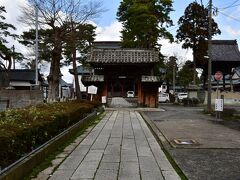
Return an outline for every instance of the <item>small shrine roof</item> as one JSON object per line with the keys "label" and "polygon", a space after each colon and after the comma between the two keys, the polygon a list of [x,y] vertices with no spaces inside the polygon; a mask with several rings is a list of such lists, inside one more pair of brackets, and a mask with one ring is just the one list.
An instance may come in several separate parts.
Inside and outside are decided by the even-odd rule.
{"label": "small shrine roof", "polygon": [[103,49],[95,48],[97,49],[92,49],[91,53],[88,59],[86,60],[90,63],[105,64],[129,64],[148,63],[154,63],[159,62],[159,55],[157,51],[151,50],[131,49]]}

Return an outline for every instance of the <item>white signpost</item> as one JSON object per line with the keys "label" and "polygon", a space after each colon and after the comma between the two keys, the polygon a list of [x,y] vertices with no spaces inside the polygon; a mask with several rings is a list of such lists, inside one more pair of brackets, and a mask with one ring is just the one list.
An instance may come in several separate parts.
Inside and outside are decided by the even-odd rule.
{"label": "white signpost", "polygon": [[219,81],[222,80],[223,76],[222,72],[221,71],[217,71],[214,76],[214,77],[217,82],[217,96],[215,100],[215,104],[216,118],[220,118],[220,112],[221,112],[223,111],[224,103],[223,99],[219,99],[218,96],[218,91]]}
{"label": "white signpost", "polygon": [[223,99],[215,99],[215,111],[222,112],[223,110]]}
{"label": "white signpost", "polygon": [[92,85],[93,86],[89,86],[88,89],[88,94],[91,94],[91,102],[93,98],[93,94],[97,94],[97,87]]}
{"label": "white signpost", "polygon": [[106,104],[107,102],[107,100],[106,96],[102,96],[102,104]]}

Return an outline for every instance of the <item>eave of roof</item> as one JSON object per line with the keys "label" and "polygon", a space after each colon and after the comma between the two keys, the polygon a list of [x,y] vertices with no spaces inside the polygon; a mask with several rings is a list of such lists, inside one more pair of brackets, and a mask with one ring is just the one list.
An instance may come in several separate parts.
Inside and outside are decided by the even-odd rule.
{"label": "eave of roof", "polygon": [[[35,70],[29,69],[10,69],[9,72],[9,79],[12,81],[28,81],[35,82]],[[38,72],[38,79],[39,81],[43,81],[43,80],[40,74]],[[5,72],[8,70],[3,69],[5,70],[1,70],[1,72]]]}
{"label": "eave of roof", "polygon": [[[77,71],[78,75],[89,74],[93,73],[92,72],[92,69],[88,67],[85,67],[81,65],[82,66],[78,66],[77,69]],[[73,75],[74,75],[74,73],[73,69],[69,69],[69,73]]]}
{"label": "eave of roof", "polygon": [[236,62],[240,62],[240,53],[238,47],[237,41],[235,40],[214,40],[212,41],[211,60],[214,61],[228,61],[228,62],[232,61]]}
{"label": "eave of roof", "polygon": [[131,49],[92,49],[91,53],[88,59],[86,60],[90,63],[103,64],[129,64],[148,63],[154,63],[159,62],[159,55],[157,51],[151,50]]}

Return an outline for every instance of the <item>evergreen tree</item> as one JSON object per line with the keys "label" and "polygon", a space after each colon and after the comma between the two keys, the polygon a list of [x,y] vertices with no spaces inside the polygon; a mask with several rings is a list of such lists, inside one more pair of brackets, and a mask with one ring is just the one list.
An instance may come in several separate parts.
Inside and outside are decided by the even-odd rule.
{"label": "evergreen tree", "polygon": [[[182,48],[183,47],[184,49],[191,48],[193,51],[193,55],[194,69],[196,69],[196,64],[199,67],[203,68],[203,72],[206,72],[207,64],[203,57],[207,55],[207,44],[206,40],[210,39],[209,38],[208,30],[209,26],[209,16],[208,9],[201,5],[196,2],[194,2],[189,4],[187,8],[185,10],[184,15],[180,18],[178,22],[179,28],[177,31],[176,39],[177,37],[178,41],[183,42]],[[221,33],[216,22],[212,18],[212,36],[216,35]],[[194,80],[194,85],[196,81],[196,80],[195,78]],[[195,72],[194,77],[196,78],[196,74]]]}
{"label": "evergreen tree", "polygon": [[169,14],[172,10],[172,0],[123,0],[120,5],[117,12],[118,20],[123,23],[123,28],[121,32],[122,34],[122,46],[129,48],[149,48],[147,49],[156,48],[160,49],[160,45],[158,42],[159,38],[166,38],[173,42],[173,36],[165,29],[173,24],[170,18]]}
{"label": "evergreen tree", "polygon": [[[180,86],[184,86],[185,90],[186,88],[189,84],[192,84],[193,80],[194,71],[193,64],[190,60],[186,61],[182,68],[181,68],[178,72],[177,84]],[[197,84],[200,81],[198,77],[196,78]]]}
{"label": "evergreen tree", "polygon": [[[5,19],[4,13],[6,13],[5,7],[4,6],[0,6],[0,69],[3,69],[7,71],[1,72],[0,77],[0,87],[4,87],[9,86],[9,72],[11,68],[12,64],[12,60],[13,58],[16,60],[20,61],[23,59],[23,55],[20,53],[16,52],[12,49],[7,46],[9,42],[8,42],[7,38],[10,37],[15,38],[19,37],[17,35],[10,32],[11,31],[16,30],[15,26],[11,24],[4,22],[6,18]],[[5,64],[9,64],[7,66],[7,68]]]}
{"label": "evergreen tree", "polygon": [[[64,51],[67,59],[66,59],[65,63],[69,63],[72,62],[73,66],[74,75],[75,83],[76,95],[77,99],[81,99],[81,93],[79,83],[77,68],[77,61],[81,63],[82,64],[86,64],[85,59],[86,61],[87,55],[96,35],[95,32],[96,27],[90,24],[76,24],[72,21],[69,27],[69,32],[65,40],[65,49]],[[77,55],[76,51],[78,51],[79,55],[79,57],[77,57]]]}
{"label": "evergreen tree", "polygon": [[0,61],[0,66],[3,70],[4,69],[10,70],[12,63],[12,57],[16,58],[14,59],[19,59],[19,60],[23,59],[23,58],[22,54],[14,52],[11,48],[7,47],[8,41],[6,38],[9,37],[15,38],[19,37],[17,35],[10,32],[12,30],[16,30],[15,26],[11,24],[6,23],[4,22],[6,18],[5,17],[3,14],[4,13],[6,13],[5,7],[4,6],[0,6],[0,59],[1,59],[8,62],[8,66],[7,68],[4,64],[4,62]]}

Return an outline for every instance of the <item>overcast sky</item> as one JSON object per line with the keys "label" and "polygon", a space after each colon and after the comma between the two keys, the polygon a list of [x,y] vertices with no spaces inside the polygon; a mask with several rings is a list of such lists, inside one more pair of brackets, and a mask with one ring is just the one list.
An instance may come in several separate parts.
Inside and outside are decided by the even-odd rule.
{"label": "overcast sky", "polygon": [[[240,0],[213,0],[213,5],[217,13],[215,14],[214,18],[222,32],[222,34],[218,36],[214,37],[214,39],[237,39],[239,44],[240,30]],[[107,10],[100,17],[95,20],[97,27],[97,34],[96,41],[111,41],[120,40],[120,35],[121,25],[116,19],[116,12],[121,0],[103,0],[103,8]],[[17,33],[20,34],[23,30],[28,28],[23,25],[17,21],[17,17],[21,14],[20,5],[26,4],[26,0],[0,0],[0,6],[5,6],[7,11],[6,15],[5,13],[6,21],[10,23],[17,27]],[[169,44],[167,40],[161,40],[162,46],[162,53],[167,56],[176,55],[183,57],[182,59],[192,59],[192,54],[191,50],[183,50],[180,44]],[[187,7],[189,3],[193,2],[193,0],[174,0],[173,7],[175,11],[171,13],[171,17],[173,20],[175,26],[169,28],[170,32],[175,35],[177,27],[177,22],[180,16],[182,16],[186,7]],[[68,72],[68,68],[66,67],[62,69],[63,78],[68,82],[72,82],[72,76]],[[18,45],[17,46],[17,42],[10,42],[9,46],[15,45],[17,51],[21,51],[25,52],[24,48]],[[209,0],[202,0],[203,4],[207,6]],[[42,69],[40,70],[46,72],[46,69]],[[199,4],[202,1],[198,0]]]}

